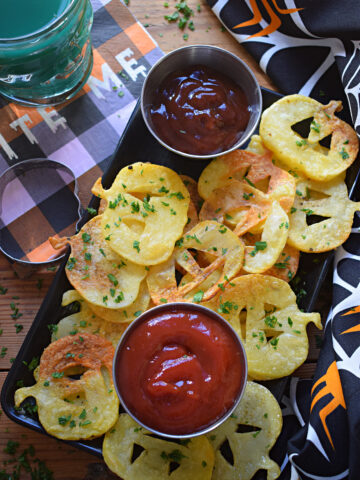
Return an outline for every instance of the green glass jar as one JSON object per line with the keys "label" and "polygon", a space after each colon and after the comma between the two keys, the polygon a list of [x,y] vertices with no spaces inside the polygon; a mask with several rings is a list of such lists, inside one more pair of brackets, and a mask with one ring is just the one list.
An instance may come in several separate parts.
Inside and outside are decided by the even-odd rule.
{"label": "green glass jar", "polygon": [[0,0],[1,17],[0,22],[0,94],[11,101],[30,106],[40,106],[53,105],[63,102],[76,94],[85,83],[92,69],[92,54],[90,34],[93,16],[90,0]]}

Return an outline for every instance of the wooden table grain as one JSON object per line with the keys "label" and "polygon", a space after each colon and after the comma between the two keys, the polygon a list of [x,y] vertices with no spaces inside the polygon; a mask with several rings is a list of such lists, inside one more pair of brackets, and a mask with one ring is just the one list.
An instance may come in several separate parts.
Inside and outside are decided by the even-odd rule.
{"label": "wooden table grain", "polygon": [[[255,73],[261,85],[271,89],[276,89],[270,80],[259,68],[257,64],[251,57],[220,24],[204,0],[189,0],[188,5],[195,10],[194,22],[195,31],[188,31],[189,37],[186,42],[183,38],[183,32],[174,24],[170,24],[164,19],[164,15],[171,13],[174,0],[169,0],[169,8],[164,7],[164,0],[130,0],[129,7],[138,20],[144,24],[164,52],[168,52],[185,44],[207,44],[220,46],[234,53],[247,62]],[[12,359],[16,356],[25,336],[54,277],[54,273],[44,268],[25,279],[18,278],[12,267],[3,256],[0,256],[0,285],[8,290],[0,298],[0,351],[4,347],[0,360],[0,388],[11,365]],[[117,478],[107,470],[106,466],[100,459],[47,436],[36,433],[10,421],[3,412],[0,412],[0,471],[4,468],[2,464],[13,457],[3,451],[9,440],[19,442],[18,454],[30,445],[34,445],[36,457],[45,462],[49,469],[53,471],[55,480],[107,480]],[[310,349],[308,361],[298,372],[300,376],[311,376],[319,351],[315,328],[309,327],[310,341]],[[12,302],[22,315],[18,322],[12,319]],[[23,329],[17,332],[15,323],[23,325]],[[26,480],[31,477],[22,473],[21,480]],[[4,467],[11,472],[11,464]],[[196,10],[200,4],[200,13]]]}

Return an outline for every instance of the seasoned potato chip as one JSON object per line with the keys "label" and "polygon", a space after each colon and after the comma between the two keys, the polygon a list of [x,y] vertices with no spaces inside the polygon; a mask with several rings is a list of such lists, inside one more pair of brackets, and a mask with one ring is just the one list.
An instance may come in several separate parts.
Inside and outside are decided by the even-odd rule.
{"label": "seasoned potato chip", "polygon": [[272,203],[269,197],[264,193],[245,182],[236,180],[233,180],[224,187],[215,189],[204,203],[199,215],[200,220],[206,220],[211,219],[216,220],[220,223],[227,222],[232,222],[236,224],[234,232],[238,236],[242,235],[265,220],[271,208]]}
{"label": "seasoned potato chip", "polygon": [[[313,99],[300,95],[291,95],[282,98],[273,104],[263,113],[260,125],[260,134],[265,146],[271,150],[277,158],[291,169],[296,169],[311,179],[319,181],[328,181],[347,169],[356,158],[358,150],[358,136],[352,127],[334,115],[335,111],[341,110],[341,102],[332,101],[325,106]],[[303,138],[291,128],[300,121],[313,118],[310,128],[310,132],[307,138]],[[329,149],[320,145],[320,141],[331,134],[331,144]]]}
{"label": "seasoned potato chip", "polygon": [[283,377],[290,374],[305,361],[308,353],[308,340],[305,326],[310,322],[314,322],[318,328],[322,328],[320,316],[318,313],[304,313],[299,310],[296,303],[296,296],[287,283],[277,278],[265,275],[250,274],[233,279],[230,285],[226,286],[225,290],[204,305],[220,313],[233,327],[243,339],[248,361],[248,372],[250,377],[257,380],[266,380]]}
{"label": "seasoned potato chip", "polygon": [[89,305],[95,314],[107,322],[116,323],[126,323],[130,322],[136,318],[142,313],[148,309],[150,301],[150,297],[146,283],[145,279],[140,285],[139,291],[138,295],[133,303],[128,306],[124,308],[118,309],[109,309],[105,307],[100,307],[96,305],[91,304]]}
{"label": "seasoned potato chip", "polygon": [[180,177],[183,181],[184,184],[189,192],[191,201],[192,201],[195,207],[197,212],[199,212],[201,208],[203,201],[198,192],[198,185],[196,181],[192,178],[186,175],[180,175]]}
{"label": "seasoned potato chip", "polygon": [[[343,180],[343,174],[328,182],[317,182],[309,180],[301,180],[297,185],[297,195],[292,212],[289,216],[289,222],[290,226],[288,243],[302,251],[307,252],[324,252],[335,248],[342,244],[350,235],[355,211],[360,210],[360,202],[353,202],[349,200],[346,184]],[[312,223],[313,217],[318,223]]]}
{"label": "seasoned potato chip", "polygon": [[[238,406],[230,418],[219,427],[207,435],[215,451],[215,465],[212,480],[232,480],[237,479],[250,480],[257,471],[261,469],[267,470],[267,480],[275,480],[280,474],[280,468],[269,456],[269,452],[280,434],[282,426],[282,417],[281,410],[275,398],[267,388],[254,382],[248,381],[244,394]],[[220,448],[226,444],[231,451],[233,463],[228,460]]]}
{"label": "seasoned potato chip", "polygon": [[145,268],[122,258],[109,247],[102,237],[101,220],[102,216],[98,215],[85,224],[77,235],[60,239],[53,237],[49,239],[54,248],[61,248],[67,244],[71,245],[71,252],[66,269],[67,276],[70,282],[88,302],[100,306],[117,309],[126,307],[134,302],[138,295],[140,284],[146,274]]}
{"label": "seasoned potato chip", "polygon": [[95,184],[92,191],[96,195],[106,198],[108,204],[102,216],[103,235],[111,248],[120,255],[129,260],[140,265],[155,265],[165,261],[171,256],[175,242],[181,235],[188,220],[187,214],[190,200],[188,191],[179,176],[172,170],[163,166],[145,163],[136,163],[121,170],[109,190],[104,190],[99,179]]}
{"label": "seasoned potato chip", "polygon": [[289,211],[293,203],[295,194],[295,182],[293,177],[287,172],[276,166],[272,162],[272,153],[265,148],[262,154],[244,150],[236,150],[213,160],[203,171],[199,179],[199,191],[201,196],[207,201],[214,190],[225,187],[230,182],[235,179],[241,181],[245,180],[258,189],[262,190],[269,196],[272,201],[277,200],[286,212]]}
{"label": "seasoned potato chip", "polygon": [[[124,480],[163,480],[167,479],[180,480],[211,480],[214,462],[214,451],[206,437],[194,437],[183,444],[179,444],[152,436],[152,434],[140,426],[127,414],[121,414],[113,430],[105,435],[103,446],[103,455],[107,466]],[[133,460],[136,447],[138,456]]]}
{"label": "seasoned potato chip", "polygon": [[243,266],[243,270],[248,273],[263,273],[275,264],[285,245],[287,240],[289,224],[287,215],[278,202],[274,200],[269,214],[265,222],[263,231],[260,241],[256,242],[254,246],[247,246],[245,249],[245,261]]}
{"label": "seasoned potato chip", "polygon": [[199,222],[198,215],[194,203],[191,201],[190,200],[187,216],[188,214],[188,221],[186,225],[185,224],[184,232],[186,232],[190,230]]}
{"label": "seasoned potato chip", "polygon": [[73,335],[77,333],[89,333],[102,336],[108,340],[116,347],[122,335],[129,324],[124,322],[116,324],[105,321],[101,318],[94,314],[91,308],[91,304],[87,303],[76,290],[70,290],[64,293],[62,301],[62,306],[67,306],[74,302],[79,302],[80,310],[62,319],[53,330],[51,341],[53,342],[68,335]]}
{"label": "seasoned potato chip", "polygon": [[[225,226],[213,221],[206,221],[198,224],[180,239],[173,255],[168,261],[150,268],[147,278],[147,283],[151,297],[155,304],[160,304],[165,299],[169,301],[184,301],[187,294],[205,280],[214,270],[221,269],[221,275],[218,283],[226,283],[232,279],[242,267],[244,252],[244,246],[241,240]],[[213,253],[214,261],[205,268],[201,268],[194,258],[189,249]],[[182,269],[190,274],[193,278],[190,283],[178,287],[175,276],[175,264],[179,265]],[[201,291],[201,300],[208,300],[220,289],[217,284],[212,286],[206,291]]]}
{"label": "seasoned potato chip", "polygon": [[[40,361],[37,383],[33,386],[20,388],[15,393],[15,405],[19,406],[28,397],[35,397],[38,408],[39,419],[42,425],[49,434],[64,440],[73,440],[88,439],[101,436],[112,427],[118,418],[119,402],[112,380],[112,361],[114,353],[114,348],[111,343],[98,336],[84,333],[64,337],[49,345],[42,354]],[[73,379],[68,375],[81,374],[80,379]]]}

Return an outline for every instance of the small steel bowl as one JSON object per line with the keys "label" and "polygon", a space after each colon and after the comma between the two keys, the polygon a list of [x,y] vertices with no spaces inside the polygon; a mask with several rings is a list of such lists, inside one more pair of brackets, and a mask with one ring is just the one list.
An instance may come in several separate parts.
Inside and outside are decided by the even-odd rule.
{"label": "small steel bowl", "polygon": [[[129,415],[139,424],[145,429],[165,438],[182,439],[190,438],[208,433],[220,425],[231,415],[238,405],[245,390],[247,379],[247,360],[245,350],[241,340],[234,329],[231,326],[222,316],[204,306],[191,303],[177,302],[160,305],[152,308],[143,313],[130,324],[124,333],[116,349],[113,362],[113,379],[116,391],[122,406]],[[168,433],[158,430],[143,423],[132,411],[126,403],[120,391],[120,384],[122,379],[118,380],[117,367],[120,354],[125,345],[128,338],[132,331],[136,329],[139,325],[158,314],[170,311],[183,310],[189,310],[193,312],[200,312],[221,324],[222,328],[228,331],[237,343],[240,354],[240,359],[242,366],[242,381],[238,392],[231,407],[219,418],[202,429],[191,433],[181,434]]]}
{"label": "small steel bowl", "polygon": [[[238,148],[242,145],[250,138],[257,126],[260,120],[262,109],[262,97],[259,84],[255,76],[248,66],[239,58],[235,55],[221,48],[209,45],[190,45],[175,50],[162,57],[150,70],[143,84],[141,96],[141,108],[144,121],[152,135],[166,148],[175,153],[186,157],[200,160],[204,160],[228,153]],[[155,99],[157,88],[166,77],[172,72],[186,68],[192,65],[203,65],[216,70],[227,76],[239,86],[245,92],[249,106],[250,116],[248,124],[240,139],[230,148],[221,152],[211,154],[197,155],[184,152],[175,149],[166,143],[157,133],[152,122],[150,114],[150,109]]]}

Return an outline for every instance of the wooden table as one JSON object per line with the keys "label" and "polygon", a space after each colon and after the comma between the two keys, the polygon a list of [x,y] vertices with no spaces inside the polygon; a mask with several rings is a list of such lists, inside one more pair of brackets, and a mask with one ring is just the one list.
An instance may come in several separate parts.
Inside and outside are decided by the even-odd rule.
{"label": "wooden table", "polygon": [[[0,327],[3,331],[1,337],[0,348],[7,347],[6,355],[0,359],[0,387],[3,383],[11,364],[11,359],[15,357],[47,291],[54,276],[54,272],[44,269],[25,279],[19,279],[11,266],[4,257],[0,255],[0,285],[8,289],[6,295],[0,295]],[[45,462],[54,473],[54,480],[105,480],[119,478],[109,473],[103,462],[91,455],[70,447],[66,444],[22,427],[12,422],[1,411],[0,420],[0,460],[8,460],[12,457],[3,452],[8,440],[19,441],[19,453],[31,444],[35,449],[37,458]],[[188,44],[208,44],[220,46],[234,53],[247,62],[255,73],[261,85],[271,89],[276,89],[270,80],[261,70],[245,49],[238,44],[227,31],[223,31],[220,24],[204,0],[189,0],[188,4],[196,13],[194,18],[195,30],[189,33]],[[139,21],[146,25],[150,33],[156,40],[163,51],[168,52],[185,44],[182,33],[175,24],[168,24],[163,18],[171,9],[164,8],[164,0],[130,0],[129,8]],[[313,372],[318,353],[315,328],[309,327],[310,349],[308,360],[298,371],[299,376],[310,376]],[[23,325],[24,329],[17,334],[14,326],[14,321],[10,316],[12,312],[10,302],[15,302],[22,316],[18,323]],[[196,6],[200,5],[201,11],[197,13]],[[29,478],[22,474],[21,480]],[[3,467],[1,461],[0,472]]]}

